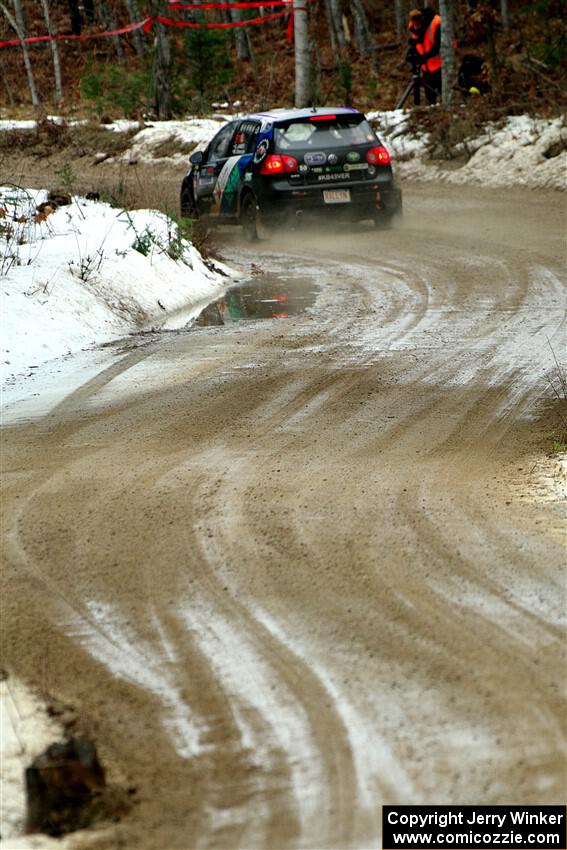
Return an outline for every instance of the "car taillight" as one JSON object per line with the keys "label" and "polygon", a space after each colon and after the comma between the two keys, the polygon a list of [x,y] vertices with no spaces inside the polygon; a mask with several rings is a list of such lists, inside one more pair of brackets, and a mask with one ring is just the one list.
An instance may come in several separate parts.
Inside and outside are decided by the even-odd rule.
{"label": "car taillight", "polygon": [[370,148],[366,153],[366,161],[371,164],[386,165],[391,163],[391,156],[385,147],[381,146]]}
{"label": "car taillight", "polygon": [[283,156],[284,169],[286,173],[292,173],[298,169],[299,164],[296,158],[289,156]]}
{"label": "car taillight", "polygon": [[284,156],[277,154],[273,154],[268,156],[261,167],[260,174],[265,175],[277,175],[285,173],[294,173],[298,168],[299,163],[293,156]]}

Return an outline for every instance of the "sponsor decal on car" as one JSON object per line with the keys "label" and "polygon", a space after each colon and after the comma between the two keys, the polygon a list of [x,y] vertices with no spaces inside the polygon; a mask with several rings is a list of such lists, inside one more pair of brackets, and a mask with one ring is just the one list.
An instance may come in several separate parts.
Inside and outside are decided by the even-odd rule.
{"label": "sponsor decal on car", "polygon": [[214,199],[217,206],[220,206],[221,200],[228,183],[233,170],[235,170],[240,157],[238,156],[234,156],[227,159],[222,168],[215,186],[213,194]]}
{"label": "sponsor decal on car", "polygon": [[228,159],[224,165],[220,173],[213,192],[215,203],[222,213],[228,213],[233,209],[237,190],[243,175],[252,158],[252,154],[243,156],[233,156]]}
{"label": "sponsor decal on car", "polygon": [[322,174],[318,175],[318,181],[332,181],[336,180],[349,179],[350,174],[342,172],[338,172],[340,173]]}
{"label": "sponsor decal on car", "polygon": [[338,162],[338,158],[336,154],[332,153],[328,155],[327,160],[329,164],[334,165]]}
{"label": "sponsor decal on car", "polygon": [[368,170],[369,168],[368,163],[345,163],[343,167],[344,171],[349,171]]}
{"label": "sponsor decal on car", "polygon": [[360,161],[361,157],[360,153],[357,151],[351,151],[347,153],[346,158],[349,163],[355,163]]}
{"label": "sponsor decal on car", "polygon": [[304,156],[304,161],[309,165],[315,166],[324,164],[327,159],[325,152],[314,152],[312,153],[306,153]]}
{"label": "sponsor decal on car", "polygon": [[270,142],[268,138],[263,138],[258,144],[254,156],[254,163],[257,164],[261,163],[265,158],[268,152],[269,148]]}

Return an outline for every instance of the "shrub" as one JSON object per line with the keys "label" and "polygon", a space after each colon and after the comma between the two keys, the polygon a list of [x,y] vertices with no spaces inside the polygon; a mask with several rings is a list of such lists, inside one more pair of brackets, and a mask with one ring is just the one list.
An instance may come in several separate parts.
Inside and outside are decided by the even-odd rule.
{"label": "shrub", "polygon": [[81,96],[92,104],[93,111],[100,121],[107,114],[113,115],[116,111],[117,106],[124,118],[134,118],[147,109],[150,97],[150,74],[146,68],[130,70],[120,63],[109,63],[94,65],[90,62],[80,81]]}

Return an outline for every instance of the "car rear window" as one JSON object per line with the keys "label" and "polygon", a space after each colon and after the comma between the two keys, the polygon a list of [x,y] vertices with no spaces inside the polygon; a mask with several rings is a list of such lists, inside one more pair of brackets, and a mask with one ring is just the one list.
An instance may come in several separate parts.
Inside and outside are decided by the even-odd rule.
{"label": "car rear window", "polygon": [[275,126],[275,146],[276,150],[284,151],[292,149],[296,151],[306,149],[325,149],[355,145],[376,144],[377,140],[372,128],[362,116],[354,115],[334,116],[328,119],[317,117],[291,121]]}

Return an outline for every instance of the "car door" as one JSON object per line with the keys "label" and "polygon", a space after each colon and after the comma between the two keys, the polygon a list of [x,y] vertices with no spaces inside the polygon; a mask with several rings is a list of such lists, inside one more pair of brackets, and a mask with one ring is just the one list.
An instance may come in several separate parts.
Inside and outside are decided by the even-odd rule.
{"label": "car door", "polygon": [[219,192],[215,192],[220,175],[228,157],[229,148],[238,122],[230,122],[223,127],[212,140],[206,150],[203,161],[194,172],[193,189],[197,207],[200,213],[207,215],[218,215],[220,208],[218,201]]}
{"label": "car door", "polygon": [[225,161],[219,174],[214,191],[215,202],[218,206],[218,214],[223,218],[236,219],[238,215],[239,198],[243,185],[251,176],[250,166],[253,159],[256,138],[260,128],[260,123],[254,120],[246,119],[238,123],[229,146],[228,156]]}

